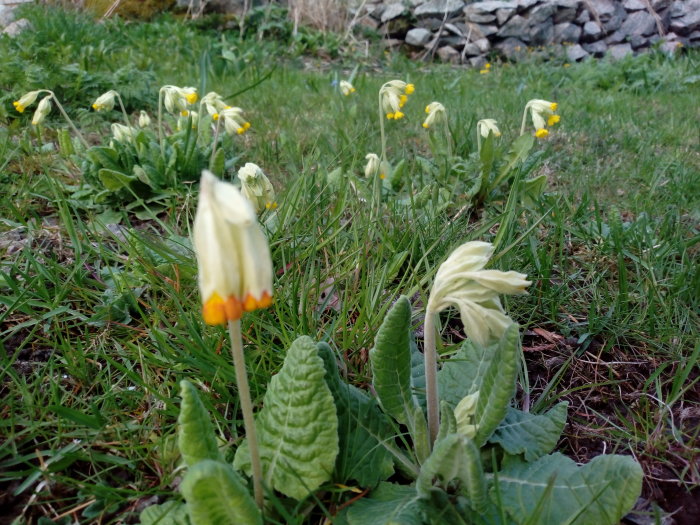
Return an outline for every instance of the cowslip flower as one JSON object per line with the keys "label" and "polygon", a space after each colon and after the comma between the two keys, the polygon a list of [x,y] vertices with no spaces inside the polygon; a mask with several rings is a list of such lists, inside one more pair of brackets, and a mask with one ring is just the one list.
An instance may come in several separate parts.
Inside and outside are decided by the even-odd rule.
{"label": "cowslip flower", "polygon": [[409,96],[416,90],[413,84],[408,84],[399,80],[394,80],[384,84],[380,90],[380,103],[382,111],[386,115],[387,119],[393,119],[397,120],[403,118],[404,114],[401,110],[407,101]]}
{"label": "cowslip flower", "polygon": [[144,128],[150,126],[151,122],[151,120],[147,112],[141,109],[139,117],[138,122],[139,127]]}
{"label": "cowslip flower", "polygon": [[134,136],[136,130],[132,127],[130,127],[117,123],[113,123],[111,126],[112,135],[115,140],[122,143],[131,142]]}
{"label": "cowslip flower", "polygon": [[220,112],[225,109],[231,109],[231,106],[227,105],[219,94],[215,92],[208,92],[202,99],[202,103],[213,120],[218,120]]}
{"label": "cowslip flower", "polygon": [[540,99],[533,99],[526,104],[521,135],[524,131],[524,126],[526,117],[529,110],[533,125],[535,128],[535,136],[538,138],[545,138],[550,132],[545,128],[559,122],[560,117],[554,113],[559,105],[555,102],[551,102]]}
{"label": "cowslip flower", "polygon": [[240,135],[246,132],[252,125],[244,119],[242,109],[238,107],[230,107],[222,110],[220,113],[220,118],[223,118],[225,128],[227,133],[231,135],[238,134]]}
{"label": "cowslip flower", "polygon": [[181,116],[178,118],[177,125],[177,129],[180,130],[185,129],[187,122],[190,120],[192,129],[196,129],[198,120],[198,112],[194,111],[185,110],[181,112]]}
{"label": "cowslip flower", "polygon": [[469,338],[482,345],[499,339],[513,322],[505,313],[499,299],[498,294],[526,294],[525,288],[530,284],[525,275],[514,271],[483,270],[495,250],[489,242],[472,241],[459,246],[439,268],[431,291],[427,307],[428,313],[435,314],[451,306],[457,307],[466,333]]}
{"label": "cowslip flower", "polygon": [[40,124],[44,121],[46,116],[50,113],[52,107],[51,102],[52,95],[48,95],[42,99],[39,103],[35,112],[33,116],[32,123],[34,125]]}
{"label": "cowslip flower", "polygon": [[268,178],[257,164],[253,163],[247,163],[238,170],[238,177],[241,183],[241,193],[250,202],[257,213],[260,213],[266,209],[275,209],[277,206],[274,189]]}
{"label": "cowslip flower", "polygon": [[198,265],[198,279],[203,308],[203,317],[206,324],[215,325],[240,319],[244,311],[249,311],[270,306],[272,302],[272,264],[268,244],[251,204],[245,199],[234,185],[219,180],[210,172],[204,171],[201,179],[199,200],[193,227],[193,242]]}
{"label": "cowslip flower", "polygon": [[197,102],[198,98],[195,88],[191,87],[180,88],[180,87],[169,85],[161,87],[163,94],[163,101],[167,111],[171,113],[187,111],[187,106]]}
{"label": "cowslip flower", "polygon": [[34,90],[36,91],[31,91],[22,96],[19,100],[13,102],[13,105],[19,113],[23,113],[27,107],[31,106],[36,100],[41,90]]}
{"label": "cowslip flower", "polygon": [[356,90],[352,84],[349,81],[341,80],[339,84],[339,86],[341,93],[345,96],[347,96],[355,92],[356,92]]}
{"label": "cowslip flower", "polygon": [[447,119],[445,107],[441,103],[437,102],[433,102],[426,106],[425,111],[428,115],[422,125],[425,129],[429,129],[431,126],[443,123],[445,123]]}
{"label": "cowslip flower", "polygon": [[369,178],[377,174],[379,170],[380,166],[380,160],[379,156],[373,153],[368,153],[365,158],[367,162],[365,166],[364,173],[367,178]]}
{"label": "cowslip flower", "polygon": [[92,108],[96,111],[109,111],[113,109],[115,105],[115,99],[117,95],[117,91],[111,90],[99,96],[92,105]]}
{"label": "cowslip flower", "polygon": [[501,136],[501,132],[497,126],[497,121],[494,119],[482,119],[477,122],[477,133],[482,137],[486,139],[491,131],[495,137]]}

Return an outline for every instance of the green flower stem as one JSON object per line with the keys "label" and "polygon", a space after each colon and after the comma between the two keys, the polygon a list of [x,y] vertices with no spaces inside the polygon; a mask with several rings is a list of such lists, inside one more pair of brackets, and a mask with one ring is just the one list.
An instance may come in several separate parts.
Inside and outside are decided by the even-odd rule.
{"label": "green flower stem", "polygon": [[41,91],[48,92],[51,96],[57,107],[73,131],[79,138],[87,150],[89,149],[89,145],[81,133],[70,118],[57,98],[54,92],[50,90],[39,90]]}
{"label": "green flower stem", "polygon": [[439,405],[437,381],[437,360],[434,317],[434,313],[427,309],[424,324],[424,356],[426,387],[426,397],[428,425],[431,448],[434,443],[438,433],[439,427]]}
{"label": "green flower stem", "polygon": [[477,152],[480,156],[481,146],[481,134],[479,129],[477,125],[476,135],[477,133]]}
{"label": "green flower stem", "polygon": [[158,131],[159,139],[161,154],[162,159],[165,160],[164,149],[164,143],[162,123],[162,117],[163,95],[163,88],[159,89],[158,110]]}
{"label": "green flower stem", "polygon": [[131,126],[123,101],[119,93],[115,91],[117,100],[118,100],[124,119],[125,125],[126,123],[127,128],[130,128]]}
{"label": "green flower stem", "polygon": [[223,117],[219,116],[216,121],[216,125],[214,134],[212,147],[212,151],[210,159],[210,166],[211,166],[215,158],[220,130],[220,123]]}
{"label": "green flower stem", "polygon": [[529,107],[530,106],[526,105],[524,110],[522,122],[520,132],[520,136],[522,136],[525,132],[526,122],[527,118],[527,114]]}
{"label": "green flower stem", "polygon": [[251,461],[255,501],[260,509],[263,510],[262,471],[258,447],[258,443],[253,415],[253,408],[250,393],[245,362],[240,324],[240,320],[232,321],[228,320],[228,326],[232,353],[240,402]]}

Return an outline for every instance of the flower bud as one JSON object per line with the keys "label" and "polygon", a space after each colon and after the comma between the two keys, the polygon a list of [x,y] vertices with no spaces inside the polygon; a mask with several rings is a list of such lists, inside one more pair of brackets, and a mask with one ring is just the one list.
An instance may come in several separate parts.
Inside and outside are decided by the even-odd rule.
{"label": "flower bud", "polygon": [[241,183],[241,194],[249,200],[258,214],[267,209],[274,209],[278,206],[276,205],[274,188],[267,177],[259,166],[253,163],[246,163],[238,172],[238,176]]}
{"label": "flower bud", "polygon": [[50,113],[52,107],[51,102],[52,95],[48,95],[42,99],[39,103],[35,112],[33,116],[32,123],[34,125],[40,124],[44,121],[46,116]]}

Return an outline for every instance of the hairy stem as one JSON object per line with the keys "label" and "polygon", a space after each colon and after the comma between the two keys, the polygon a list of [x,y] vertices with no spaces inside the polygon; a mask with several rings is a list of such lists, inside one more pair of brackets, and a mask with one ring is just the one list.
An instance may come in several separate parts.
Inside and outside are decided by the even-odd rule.
{"label": "hairy stem", "polygon": [[437,436],[439,427],[439,405],[437,381],[437,359],[435,333],[434,318],[434,313],[427,309],[424,322],[424,354],[426,389],[426,397],[428,426],[430,438],[431,448]]}

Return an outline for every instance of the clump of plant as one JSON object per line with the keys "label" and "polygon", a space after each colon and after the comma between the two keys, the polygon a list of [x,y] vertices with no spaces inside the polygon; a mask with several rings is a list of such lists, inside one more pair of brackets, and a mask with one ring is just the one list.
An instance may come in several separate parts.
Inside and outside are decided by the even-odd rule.
{"label": "clump of plant", "polygon": [[[325,514],[336,523],[367,525],[397,523],[426,524],[466,523],[487,524],[616,524],[632,506],[641,492],[642,470],[632,457],[605,454],[582,466],[554,450],[566,422],[567,404],[562,402],[537,415],[517,407],[514,396],[520,353],[518,325],[508,316],[499,298],[503,294],[524,294],[530,283],[521,272],[486,269],[494,250],[490,243],[471,241],[456,248],[438,270],[425,309],[423,353],[412,334],[412,306],[406,297],[397,298],[379,329],[370,355],[373,395],[343,381],[333,349],[302,335],[289,347],[282,369],[269,383],[261,410],[254,416],[249,397],[238,322],[244,313],[272,304],[272,270],[267,243],[252,208],[233,186],[205,173],[194,229],[204,321],[210,325],[228,324],[247,439],[236,448],[233,464],[226,461],[198,392],[189,381],[182,381],[178,441],[186,471],[180,487],[185,502],[173,501],[146,509],[140,517],[144,525],[167,519],[176,523],[208,524],[280,522],[282,508],[296,508],[298,512],[323,500],[323,491],[332,487],[357,487],[364,496],[335,491],[332,509]],[[440,363],[436,353],[440,311],[457,307],[468,340],[455,348],[447,347]],[[252,476],[255,498],[251,496],[247,476]]]}

